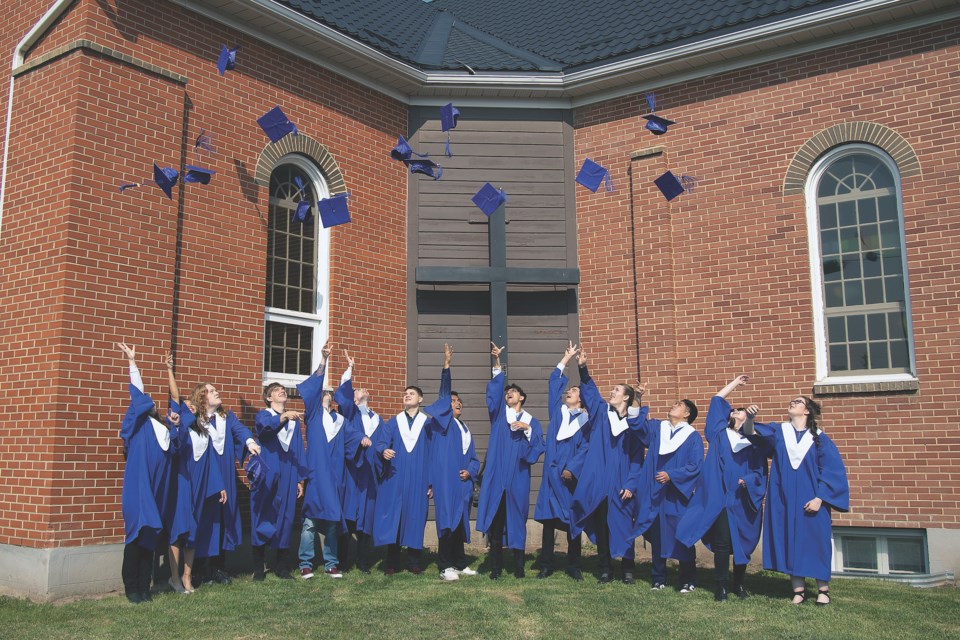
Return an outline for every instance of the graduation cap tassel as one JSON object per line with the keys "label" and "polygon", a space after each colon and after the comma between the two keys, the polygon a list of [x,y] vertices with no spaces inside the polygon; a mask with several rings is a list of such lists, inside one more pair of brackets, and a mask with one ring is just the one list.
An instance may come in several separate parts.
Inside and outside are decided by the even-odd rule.
{"label": "graduation cap tassel", "polygon": [[682,185],[686,193],[693,193],[698,183],[698,179],[693,176],[687,175],[682,175],[680,179]]}
{"label": "graduation cap tassel", "polygon": [[609,170],[606,170],[604,177],[604,183],[605,191],[610,192],[614,191],[613,182]]}
{"label": "graduation cap tassel", "polygon": [[451,148],[450,137],[448,133],[445,145],[445,151],[447,158],[452,157],[452,152]]}

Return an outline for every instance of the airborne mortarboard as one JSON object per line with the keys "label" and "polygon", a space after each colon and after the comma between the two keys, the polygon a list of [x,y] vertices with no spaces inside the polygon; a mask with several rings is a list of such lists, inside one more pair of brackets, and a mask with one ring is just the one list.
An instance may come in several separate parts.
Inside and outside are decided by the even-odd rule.
{"label": "airborne mortarboard", "polygon": [[212,176],[217,172],[213,170],[190,165],[185,166],[186,171],[183,177],[183,183],[198,183],[206,185],[210,183]]}
{"label": "airborne mortarboard", "polygon": [[171,167],[161,168],[154,162],[154,182],[165,194],[168,198],[172,199],[172,189],[177,183],[179,176],[179,172]]}
{"label": "airborne mortarboard", "polygon": [[235,68],[236,56],[239,47],[236,47],[228,49],[225,44],[221,46],[221,50],[218,58],[217,67],[220,75],[224,76],[226,70],[232,70]]}
{"label": "airborne mortarboard", "polygon": [[263,463],[259,455],[251,455],[248,459],[245,465],[245,469],[251,489],[260,489],[266,482],[267,468]]}
{"label": "airborne mortarboard", "polygon": [[443,171],[442,167],[433,161],[427,158],[410,158],[403,161],[410,169],[410,173],[420,173],[428,176],[438,181],[441,178]]}
{"label": "airborne mortarboard", "polygon": [[697,179],[692,176],[683,175],[679,179],[670,171],[668,171],[657,178],[654,182],[657,187],[667,200],[670,201],[685,192],[689,193],[692,192],[697,183]]}
{"label": "airborne mortarboard", "polygon": [[391,158],[400,161],[408,160],[414,153],[408,142],[407,142],[403,136],[398,136],[398,141],[396,146],[390,151]]}
{"label": "airborne mortarboard", "polygon": [[212,153],[215,152],[215,148],[212,133],[206,131],[205,129],[201,128],[199,133],[194,142],[194,150],[199,154],[200,151],[204,151]]}
{"label": "airborne mortarboard", "polygon": [[322,226],[326,228],[351,222],[350,214],[347,205],[347,200],[350,194],[346,193],[341,193],[329,198],[319,200],[317,204],[319,210]]}
{"label": "airborne mortarboard", "polygon": [[274,144],[289,134],[298,135],[298,128],[287,117],[278,105],[256,120],[257,123]]}
{"label": "airborne mortarboard", "polygon": [[507,197],[502,189],[498,189],[488,182],[484,184],[478,192],[471,199],[474,204],[488,217],[494,213],[500,206],[506,202]]}
{"label": "airborne mortarboard", "polygon": [[456,128],[460,114],[460,112],[452,103],[448,103],[440,108],[440,118],[442,130],[444,133],[451,129]]}
{"label": "airborne mortarboard", "polygon": [[607,191],[612,191],[613,188],[609,170],[600,165],[586,157],[576,177],[576,182],[587,188],[595,193],[603,181]]}
{"label": "airborne mortarboard", "polygon": [[301,198],[293,215],[293,221],[303,224],[309,224],[313,221],[312,210],[312,204],[304,183],[300,176],[295,175],[293,179],[298,189],[298,193],[292,194],[295,196],[299,194]]}
{"label": "airborne mortarboard", "polygon": [[655,98],[654,94],[647,94],[646,99],[651,113],[642,117],[648,121],[644,128],[651,131],[655,135],[662,135],[667,132],[669,126],[676,124],[675,122],[657,115],[654,113],[655,109]]}

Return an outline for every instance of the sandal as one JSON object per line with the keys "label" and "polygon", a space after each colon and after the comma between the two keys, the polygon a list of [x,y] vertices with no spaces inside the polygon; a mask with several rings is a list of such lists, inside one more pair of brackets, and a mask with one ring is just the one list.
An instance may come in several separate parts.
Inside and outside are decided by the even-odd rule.
{"label": "sandal", "polygon": [[793,597],[795,598],[799,597],[800,598],[799,602],[795,601],[792,601],[792,604],[797,605],[803,604],[807,600],[808,596],[806,590],[800,591],[793,591]]}
{"label": "sandal", "polygon": [[[818,591],[818,598],[816,602],[816,606],[821,607],[829,605],[831,601],[829,589],[824,590],[823,588]],[[825,601],[820,601],[819,596],[824,596],[828,599]]]}

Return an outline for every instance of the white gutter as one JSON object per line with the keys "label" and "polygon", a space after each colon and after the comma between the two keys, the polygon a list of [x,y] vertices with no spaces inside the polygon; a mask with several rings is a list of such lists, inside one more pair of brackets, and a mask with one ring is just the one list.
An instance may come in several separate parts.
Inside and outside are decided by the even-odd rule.
{"label": "white gutter", "polygon": [[2,163],[2,170],[0,170],[0,237],[2,237],[2,228],[9,154],[9,142],[12,125],[15,80],[14,73],[24,62],[27,49],[37,42],[56,21],[69,7],[75,0],[57,0],[20,41],[15,48],[13,54],[8,96],[8,102],[3,146]]}

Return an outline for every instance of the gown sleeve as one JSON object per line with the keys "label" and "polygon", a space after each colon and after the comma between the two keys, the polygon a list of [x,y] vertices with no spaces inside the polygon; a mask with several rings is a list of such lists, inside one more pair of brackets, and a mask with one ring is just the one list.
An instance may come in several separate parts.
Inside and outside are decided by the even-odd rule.
{"label": "gown sleeve", "polygon": [[247,427],[243,425],[232,411],[228,411],[226,422],[232,438],[234,442],[237,458],[240,464],[244,464],[248,454],[247,441],[252,439],[252,433]]}
{"label": "gown sleeve", "polygon": [[688,499],[692,497],[701,471],[704,459],[704,449],[703,440],[699,433],[694,431],[683,446],[685,465],[669,470],[670,483],[682,494]]}
{"label": "gown sleeve", "polygon": [[819,443],[817,452],[819,477],[817,483],[817,497],[837,511],[845,512],[849,510],[849,485],[844,463],[835,444],[831,439],[821,432],[818,437]]}
{"label": "gown sleeve", "polygon": [[711,401],[707,414],[704,434],[707,441],[712,443],[718,434],[723,433],[728,421],[731,406],[727,400],[719,396],[714,396]]}

